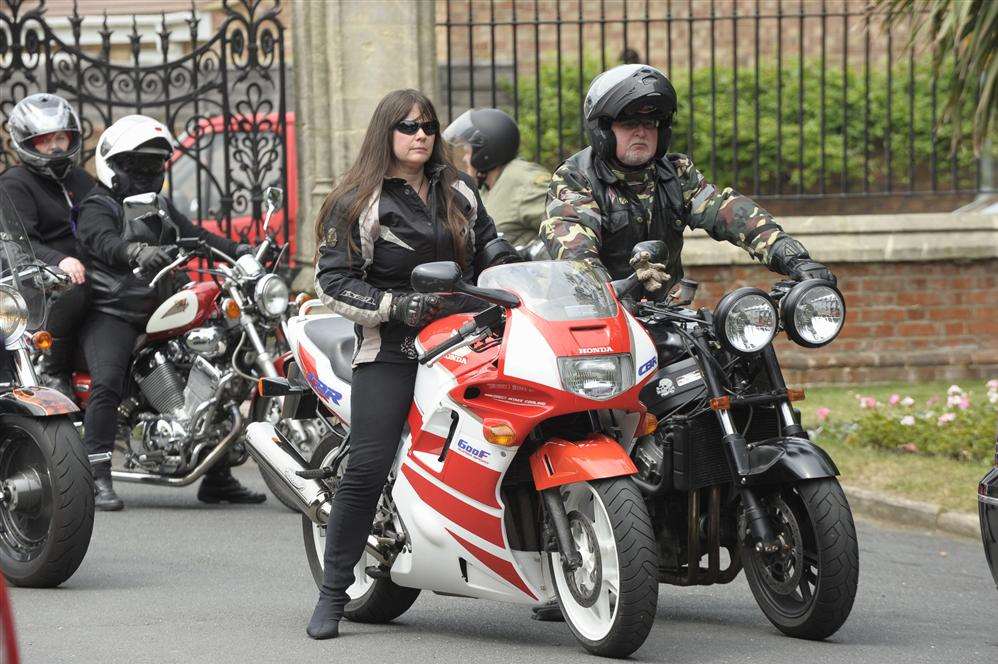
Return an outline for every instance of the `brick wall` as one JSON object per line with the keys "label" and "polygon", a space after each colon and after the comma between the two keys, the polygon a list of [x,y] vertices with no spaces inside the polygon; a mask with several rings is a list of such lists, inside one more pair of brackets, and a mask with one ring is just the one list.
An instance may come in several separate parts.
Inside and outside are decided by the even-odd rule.
{"label": "brick wall", "polygon": [[[847,303],[847,321],[839,337],[827,347],[814,350],[800,348],[781,334],[776,347],[790,384],[944,379],[991,378],[998,376],[998,258],[963,262],[941,261],[924,262],[830,263]],[[755,286],[768,290],[776,276],[761,266],[732,265],[728,266],[694,266],[687,268],[687,275],[701,283],[696,302],[712,308],[724,292],[739,286]]]}

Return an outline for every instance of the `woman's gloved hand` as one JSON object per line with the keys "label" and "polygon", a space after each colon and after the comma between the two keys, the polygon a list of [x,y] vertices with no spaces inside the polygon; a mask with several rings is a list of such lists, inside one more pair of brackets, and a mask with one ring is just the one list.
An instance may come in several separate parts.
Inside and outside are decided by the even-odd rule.
{"label": "woman's gloved hand", "polygon": [[163,247],[144,243],[129,243],[126,254],[130,264],[139,268],[142,273],[149,274],[156,273],[172,261],[172,257]]}
{"label": "woman's gloved hand", "polygon": [[236,246],[234,254],[236,258],[246,255],[254,253],[254,247],[249,244],[241,243]]}
{"label": "woman's gloved hand", "polygon": [[389,319],[394,321],[399,322],[414,328],[421,328],[433,321],[444,316],[448,313],[444,300],[439,296],[434,294],[414,293],[402,293],[393,295],[390,307]]}
{"label": "woman's gloved hand", "polygon": [[664,264],[651,262],[651,253],[647,251],[640,251],[635,256],[630,259],[629,263],[634,270],[637,277],[646,291],[650,293],[653,293],[661,289],[663,285],[669,282],[670,277]]}

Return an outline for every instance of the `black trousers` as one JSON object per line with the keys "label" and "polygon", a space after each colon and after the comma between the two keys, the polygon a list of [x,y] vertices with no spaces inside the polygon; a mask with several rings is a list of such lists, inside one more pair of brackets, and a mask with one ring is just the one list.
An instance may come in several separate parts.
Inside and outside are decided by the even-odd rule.
{"label": "black trousers", "polygon": [[352,373],[350,449],[345,470],[334,494],[327,530],[324,558],[324,576],[320,596],[336,604],[339,615],[347,601],[346,589],[355,581],[353,569],[362,556],[383,487],[396,455],[403,427],[412,402],[417,362],[398,363],[372,362],[358,365]]}
{"label": "black trousers", "polygon": [[82,348],[91,379],[91,391],[84,418],[84,444],[89,454],[113,451],[117,425],[117,411],[124,395],[128,369],[135,341],[141,332],[139,328],[118,317],[98,311],[91,311],[85,320],[80,335]]}
{"label": "black trousers", "polygon": [[55,339],[69,341],[70,346],[80,331],[80,326],[87,313],[90,296],[89,281],[76,285],[53,298],[46,323],[47,329]]}

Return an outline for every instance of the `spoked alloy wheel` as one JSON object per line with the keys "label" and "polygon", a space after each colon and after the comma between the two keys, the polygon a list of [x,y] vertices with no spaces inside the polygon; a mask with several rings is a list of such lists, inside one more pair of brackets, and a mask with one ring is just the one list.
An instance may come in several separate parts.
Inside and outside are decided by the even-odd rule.
{"label": "spoked alloy wheel", "polygon": [[764,498],[776,536],[782,543],[782,549],[774,554],[759,553],[753,547],[743,546],[742,557],[749,585],[757,602],[769,620],[781,631],[790,636],[816,640],[827,638],[841,627],[850,613],[856,593],[858,578],[858,551],[855,529],[849,506],[838,482],[832,477],[783,488]]}
{"label": "spoked alloy wheel", "polygon": [[94,514],[92,472],[77,431],[68,418],[49,418],[38,420],[23,416],[5,416],[0,422],[0,568],[9,581],[15,585],[35,587],[54,587],[66,580],[76,571],[86,554],[92,533]]}
{"label": "spoked alloy wheel", "polygon": [[654,620],[658,591],[656,546],[649,517],[640,493],[629,478],[610,479],[568,485],[561,488],[573,543],[582,556],[582,565],[574,570],[565,570],[560,553],[550,555],[551,569],[563,614],[574,634],[591,653],[613,657],[626,657],[639,648],[649,633]]}
{"label": "spoked alloy wheel", "polygon": [[[404,613],[415,601],[421,591],[396,585],[390,578],[373,578],[366,573],[368,567],[378,567],[379,561],[365,550],[354,569],[354,582],[347,590],[350,600],[345,609],[345,617],[354,622],[382,623],[391,621]],[[321,587],[323,579],[323,564],[326,541],[326,527],[317,525],[304,515],[302,521],[306,555],[316,585]],[[336,436],[328,436],[316,447],[310,467],[317,468],[328,466],[338,452],[342,439]],[[339,463],[337,475],[326,482],[332,487],[339,481],[348,462],[348,453]]]}

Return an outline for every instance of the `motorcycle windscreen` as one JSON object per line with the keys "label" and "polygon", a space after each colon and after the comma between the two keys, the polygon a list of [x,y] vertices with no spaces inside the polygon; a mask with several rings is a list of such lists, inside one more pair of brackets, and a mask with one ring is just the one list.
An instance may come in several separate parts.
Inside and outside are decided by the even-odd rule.
{"label": "motorcycle windscreen", "polygon": [[0,336],[7,338],[26,329],[30,332],[42,329],[46,323],[47,309],[45,265],[36,259],[27,233],[21,220],[21,216],[6,192],[0,190]]}
{"label": "motorcycle windscreen", "polygon": [[502,289],[516,294],[524,306],[543,319],[550,321],[567,321],[609,318],[617,316],[617,301],[611,294],[606,273],[601,269],[582,261],[538,261],[502,265],[487,269],[481,275],[478,282],[479,287]]}

